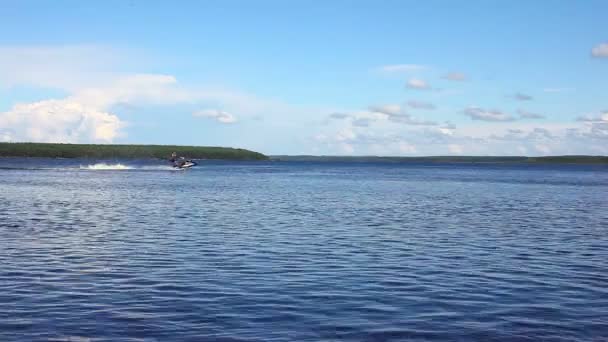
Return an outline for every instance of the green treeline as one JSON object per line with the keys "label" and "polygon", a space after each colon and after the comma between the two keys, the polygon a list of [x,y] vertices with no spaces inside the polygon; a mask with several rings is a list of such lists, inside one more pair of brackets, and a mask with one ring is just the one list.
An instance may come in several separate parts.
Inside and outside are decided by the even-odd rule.
{"label": "green treeline", "polygon": [[183,146],[161,145],[125,145],[65,144],[43,143],[0,143],[0,157],[39,157],[62,158],[95,158],[99,159],[110,158],[153,158],[166,159],[174,152],[186,158],[197,159],[216,159],[239,160],[264,160],[268,159],[264,154],[242,149],[219,147]]}
{"label": "green treeline", "polygon": [[290,161],[341,162],[388,162],[399,163],[416,162],[459,163],[563,163],[586,164],[608,164],[608,156],[554,156],[536,157],[514,156],[441,156],[419,157],[389,157],[367,156],[310,156],[304,155],[302,156],[272,156],[271,160]]}

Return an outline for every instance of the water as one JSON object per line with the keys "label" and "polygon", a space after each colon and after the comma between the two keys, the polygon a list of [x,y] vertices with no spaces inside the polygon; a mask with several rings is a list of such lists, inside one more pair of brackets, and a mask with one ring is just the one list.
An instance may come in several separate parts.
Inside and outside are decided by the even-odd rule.
{"label": "water", "polygon": [[608,166],[531,166],[521,165],[301,163],[277,162],[235,163],[206,162],[191,171],[173,171],[155,161],[105,161],[105,167],[83,160],[32,160],[0,159],[0,341],[485,341],[608,341]]}

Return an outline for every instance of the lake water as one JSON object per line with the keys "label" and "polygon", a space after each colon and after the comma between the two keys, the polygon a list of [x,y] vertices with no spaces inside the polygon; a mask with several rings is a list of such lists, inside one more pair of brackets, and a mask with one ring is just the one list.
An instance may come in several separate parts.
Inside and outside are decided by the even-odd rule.
{"label": "lake water", "polygon": [[205,162],[189,171],[173,171],[158,161],[109,162],[105,165],[84,160],[0,159],[0,341],[488,341],[608,341],[608,166],[461,164],[379,164],[280,162]]}

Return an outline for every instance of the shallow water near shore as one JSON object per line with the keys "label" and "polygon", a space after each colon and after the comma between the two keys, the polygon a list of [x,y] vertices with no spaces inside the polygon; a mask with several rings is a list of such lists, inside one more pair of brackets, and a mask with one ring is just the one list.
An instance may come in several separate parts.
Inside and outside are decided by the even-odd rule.
{"label": "shallow water near shore", "polygon": [[607,165],[425,164],[274,162],[202,162],[198,167],[178,173],[160,161],[104,161],[0,158],[0,341],[488,341],[587,341],[608,339],[608,171]]}

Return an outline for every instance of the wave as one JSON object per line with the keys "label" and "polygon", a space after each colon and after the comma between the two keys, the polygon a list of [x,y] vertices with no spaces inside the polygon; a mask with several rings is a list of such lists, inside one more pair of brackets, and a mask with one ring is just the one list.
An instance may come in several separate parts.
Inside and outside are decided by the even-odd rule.
{"label": "wave", "polygon": [[177,169],[171,166],[160,165],[157,165],[153,166],[144,166],[137,168],[142,170],[157,171],[155,170],[164,171],[172,171],[177,170]]}
{"label": "wave", "polygon": [[36,171],[36,170],[43,171],[43,170],[50,171],[72,171],[76,170],[89,171],[121,171],[126,170],[149,171],[180,171],[184,169],[175,168],[169,165],[143,165],[125,164],[117,162],[101,162],[97,163],[88,164],[56,165],[16,165],[6,166],[0,164],[0,170],[13,170]]}
{"label": "wave", "polygon": [[133,167],[121,164],[120,163],[116,164],[96,163],[98,164],[94,164],[85,166],[81,165],[79,169],[90,170],[128,170],[133,169]]}

